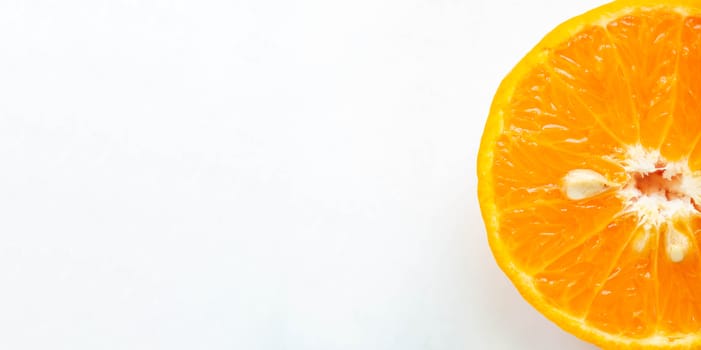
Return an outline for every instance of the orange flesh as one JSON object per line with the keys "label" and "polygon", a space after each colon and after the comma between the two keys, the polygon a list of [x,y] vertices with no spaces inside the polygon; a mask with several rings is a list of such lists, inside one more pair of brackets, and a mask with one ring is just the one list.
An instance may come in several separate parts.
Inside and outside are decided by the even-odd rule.
{"label": "orange flesh", "polygon": [[[669,161],[687,160],[692,171],[701,169],[701,18],[663,10],[638,10],[608,22],[604,26],[592,25],[584,28],[564,43],[548,51],[548,59],[536,65],[520,80],[503,111],[503,132],[496,138],[492,170],[494,199],[498,214],[499,235],[513,264],[533,279],[535,288],[549,304],[602,331],[634,338],[649,337],[654,334],[675,335],[701,331],[701,258],[698,246],[701,235],[701,218],[675,223],[677,231],[691,234],[693,246],[682,262],[672,262],[665,254],[663,238],[666,228],[655,228],[650,245],[655,248],[639,252],[632,248],[632,242],[641,229],[635,213],[621,214],[625,202],[611,191],[576,202],[566,197],[560,187],[563,178],[571,169],[592,169],[616,184],[629,181],[631,177],[617,161],[624,158],[626,147],[632,144],[658,150]],[[644,186],[662,186],[656,177]]]}

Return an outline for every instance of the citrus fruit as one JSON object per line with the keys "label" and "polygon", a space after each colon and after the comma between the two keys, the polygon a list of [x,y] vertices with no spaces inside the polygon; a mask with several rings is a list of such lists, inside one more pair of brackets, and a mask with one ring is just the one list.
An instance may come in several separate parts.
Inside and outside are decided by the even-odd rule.
{"label": "citrus fruit", "polygon": [[701,1],[621,1],[613,2],[572,19],[557,27],[521,60],[501,84],[492,103],[478,155],[479,200],[491,248],[498,263],[527,301],[559,326],[581,338],[608,349],[701,349],[701,124]]}

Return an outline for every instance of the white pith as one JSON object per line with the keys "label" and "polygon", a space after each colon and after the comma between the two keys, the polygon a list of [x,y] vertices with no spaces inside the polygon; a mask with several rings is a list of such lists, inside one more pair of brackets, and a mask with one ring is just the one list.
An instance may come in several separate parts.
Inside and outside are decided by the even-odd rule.
{"label": "white pith", "polygon": [[[625,170],[628,176],[626,183],[614,183],[604,175],[590,169],[574,169],[564,176],[562,182],[562,191],[571,200],[589,199],[609,190],[614,191],[624,204],[624,208],[619,215],[635,215],[639,223],[630,247],[638,252],[644,252],[650,247],[655,235],[661,235],[659,241],[668,259],[674,263],[682,262],[692,247],[693,232],[688,232],[688,223],[691,218],[701,215],[695,204],[701,204],[701,173],[691,171],[686,160],[670,162],[660,155],[659,151],[646,149],[639,145],[628,148],[620,164]],[[635,176],[644,177],[653,173],[660,174],[665,180],[680,179],[674,190],[674,196],[670,197],[666,192],[643,193],[636,185]]]}

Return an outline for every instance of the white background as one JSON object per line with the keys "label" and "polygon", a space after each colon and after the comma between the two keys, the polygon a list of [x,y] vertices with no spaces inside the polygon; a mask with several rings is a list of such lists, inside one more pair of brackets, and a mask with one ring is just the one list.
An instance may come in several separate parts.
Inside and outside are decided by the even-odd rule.
{"label": "white background", "polygon": [[604,1],[359,0],[355,1],[192,0],[36,1],[0,1],[0,349],[398,349],[498,349],[581,350],[594,348],[561,331],[526,304],[497,267],[488,248],[476,197],[475,158],[491,98],[504,75],[546,32],[564,20]]}

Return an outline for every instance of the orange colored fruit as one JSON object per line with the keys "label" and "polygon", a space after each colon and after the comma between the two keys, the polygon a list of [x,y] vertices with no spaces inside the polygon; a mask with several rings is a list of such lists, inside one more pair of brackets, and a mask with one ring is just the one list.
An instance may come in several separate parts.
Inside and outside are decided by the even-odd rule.
{"label": "orange colored fruit", "polygon": [[701,1],[677,0],[667,1],[616,1],[565,22],[546,36],[507,76],[496,93],[484,132],[478,158],[479,198],[491,248],[497,262],[527,301],[562,328],[587,341],[609,349],[701,349],[701,105]]}

